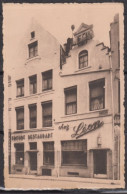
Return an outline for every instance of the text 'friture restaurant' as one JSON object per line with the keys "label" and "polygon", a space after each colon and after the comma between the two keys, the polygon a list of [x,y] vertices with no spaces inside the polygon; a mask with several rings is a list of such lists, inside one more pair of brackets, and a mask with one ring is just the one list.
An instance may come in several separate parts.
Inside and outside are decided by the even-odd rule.
{"label": "text 'friture restaurant'", "polygon": [[[8,77],[8,89],[9,93],[8,104],[9,130],[8,134],[9,142],[8,156],[9,156],[9,174],[23,174],[27,175],[32,174],[40,176],[50,176],[57,177],[61,176],[65,177],[69,176],[95,178],[116,179],[120,179],[119,170],[119,165],[120,157],[119,153],[120,145],[119,141],[120,109],[119,103],[120,97],[119,60],[117,57],[118,50],[111,51],[114,46],[119,40],[119,24],[118,15],[116,15],[113,22],[110,27],[111,48],[106,47],[103,43],[94,40],[93,25],[89,25],[82,23],[77,30],[73,34],[73,38],[68,38],[66,44],[62,47],[54,37],[35,22],[33,22],[24,36],[20,48],[16,53],[20,60],[18,68],[13,69],[12,73]],[[114,28],[117,35],[114,40],[112,38]],[[24,51],[21,53],[21,49]],[[113,61],[114,57],[116,61]]]}

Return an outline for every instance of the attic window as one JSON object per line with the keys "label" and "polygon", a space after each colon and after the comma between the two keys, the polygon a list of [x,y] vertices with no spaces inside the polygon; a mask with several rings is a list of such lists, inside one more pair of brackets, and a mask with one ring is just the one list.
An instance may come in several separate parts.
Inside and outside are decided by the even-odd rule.
{"label": "attic window", "polygon": [[31,32],[31,37],[32,39],[35,38],[35,31]]}

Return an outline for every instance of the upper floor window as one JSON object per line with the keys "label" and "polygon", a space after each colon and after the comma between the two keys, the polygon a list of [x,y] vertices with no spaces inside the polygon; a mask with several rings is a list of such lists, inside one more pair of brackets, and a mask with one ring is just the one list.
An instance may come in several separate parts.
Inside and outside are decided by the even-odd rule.
{"label": "upper floor window", "polygon": [[37,93],[37,75],[32,75],[34,76],[29,77],[30,85],[30,94],[34,94]]}
{"label": "upper floor window", "polygon": [[29,108],[30,122],[30,128],[36,128],[37,126],[37,108],[36,104],[31,104],[30,106],[29,104]]}
{"label": "upper floor window", "polygon": [[42,108],[43,112],[42,110],[43,119],[42,117],[43,123],[43,127],[51,127],[52,125],[52,101],[48,101],[50,102],[46,102],[42,103]]}
{"label": "upper floor window", "polygon": [[42,90],[45,91],[43,90],[48,90],[52,89],[52,70],[48,70],[50,71],[43,72],[42,75]]}
{"label": "upper floor window", "polygon": [[90,111],[98,110],[100,109],[104,109],[105,107],[105,79],[98,79],[100,80],[93,81],[89,83],[90,95]]}
{"label": "upper floor window", "polygon": [[67,115],[77,113],[77,86],[73,86],[75,87],[71,87],[67,88],[64,90],[65,94],[65,114]]}
{"label": "upper floor window", "polygon": [[16,112],[17,126],[17,130],[25,129],[24,128],[24,107],[20,107],[16,108]]}
{"label": "upper floor window", "polygon": [[83,68],[88,66],[88,51],[86,50],[84,50],[80,52],[79,55],[79,69]]}
{"label": "upper floor window", "polygon": [[38,42],[36,41],[28,45],[29,51],[29,58],[30,58],[34,57],[38,55]]}
{"label": "upper floor window", "polygon": [[35,38],[35,31],[32,31],[31,33],[31,37],[32,39]]}
{"label": "upper floor window", "polygon": [[17,97],[25,96],[24,95],[24,79],[16,81],[17,87]]}

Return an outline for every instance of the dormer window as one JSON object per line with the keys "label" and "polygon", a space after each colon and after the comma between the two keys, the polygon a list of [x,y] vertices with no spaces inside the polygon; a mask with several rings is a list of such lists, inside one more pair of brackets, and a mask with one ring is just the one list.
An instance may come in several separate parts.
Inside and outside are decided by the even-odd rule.
{"label": "dormer window", "polygon": [[32,58],[38,55],[38,42],[36,41],[28,45],[29,53],[29,58]]}
{"label": "dormer window", "polygon": [[88,51],[86,50],[84,50],[80,52],[79,55],[79,69],[81,69],[88,66]]}
{"label": "dormer window", "polygon": [[31,39],[35,38],[35,31],[34,31],[32,32],[31,33]]}

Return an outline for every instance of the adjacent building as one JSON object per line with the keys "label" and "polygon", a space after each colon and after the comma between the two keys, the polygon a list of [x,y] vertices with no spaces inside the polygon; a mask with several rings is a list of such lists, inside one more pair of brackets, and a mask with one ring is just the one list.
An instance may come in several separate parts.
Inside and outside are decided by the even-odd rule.
{"label": "adjacent building", "polygon": [[9,104],[8,112],[9,120],[9,172],[14,174],[18,173],[27,174],[34,174],[42,176],[55,176],[53,177],[67,176],[114,179],[119,179],[119,150],[118,145],[119,137],[115,142],[116,132],[115,128],[117,125],[117,135],[118,131],[120,110],[119,105],[119,78],[116,77],[119,73],[119,53],[117,60],[115,55],[119,47],[115,46],[117,38],[119,45],[118,34],[114,37],[114,29],[118,23],[115,18],[114,22],[111,26],[110,36],[111,40],[111,49],[107,47],[102,43],[94,40],[93,25],[87,25],[83,23],[80,26],[74,33],[72,38],[68,38],[66,44],[62,47],[56,39],[39,25],[36,22],[32,24],[22,40],[20,46],[17,56],[18,68],[13,70],[12,75],[8,78]]}

